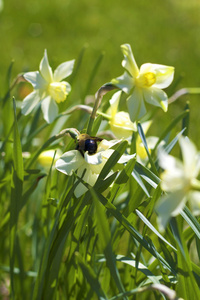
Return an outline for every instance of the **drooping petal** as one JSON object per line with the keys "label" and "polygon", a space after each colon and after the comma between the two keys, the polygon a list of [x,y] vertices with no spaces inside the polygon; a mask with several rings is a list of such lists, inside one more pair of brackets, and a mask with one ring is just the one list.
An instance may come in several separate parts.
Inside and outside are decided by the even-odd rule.
{"label": "drooping petal", "polygon": [[143,88],[143,92],[146,103],[147,102],[155,106],[161,107],[165,112],[167,111],[168,107],[168,98],[167,94],[163,91],[157,88],[151,87],[149,88]]}
{"label": "drooping petal", "polygon": [[182,190],[178,190],[178,191],[169,194],[163,197],[157,204],[155,209],[159,216],[159,222],[162,228],[165,228],[170,218],[179,214],[182,210],[185,204],[186,200],[186,198],[183,191]]}
{"label": "drooping petal", "polygon": [[52,70],[49,64],[48,59],[46,48],[44,52],[44,57],[42,59],[40,63],[39,69],[44,79],[49,83],[51,83],[53,79],[53,75]]}
{"label": "drooping petal", "polygon": [[[92,186],[94,186],[95,183],[97,179],[98,175],[94,173],[88,168],[87,168],[85,173],[83,177],[83,180]],[[79,183],[74,192],[76,198],[79,198],[81,196],[88,190],[86,186],[81,183]],[[80,177],[82,177],[82,175],[85,170],[85,165],[84,165],[79,168],[78,167],[77,175]]]}
{"label": "drooping petal", "polygon": [[34,72],[28,72],[23,75],[23,76],[27,81],[31,83],[34,89],[45,89],[47,84],[43,77],[42,77],[38,71]]}
{"label": "drooping petal", "polygon": [[41,107],[43,112],[44,118],[47,122],[48,123],[52,123],[57,116],[58,114],[58,107],[54,100],[49,96],[45,97],[47,98],[44,98],[41,104]]}
{"label": "drooping petal", "polygon": [[72,73],[75,61],[76,60],[70,60],[72,61],[68,61],[61,64],[55,69],[54,74],[54,81],[58,82],[67,77]]}
{"label": "drooping petal", "polygon": [[153,73],[155,74],[156,82],[152,85],[155,87],[161,89],[165,88],[169,86],[173,80],[174,76],[174,67],[156,64],[146,63],[147,64],[143,64],[140,69],[140,73]]}
{"label": "drooping petal", "polygon": [[63,154],[56,162],[55,166],[57,170],[67,175],[72,175],[72,172],[77,170],[80,167],[85,164],[84,160],[81,154],[78,150],[72,150]]}
{"label": "drooping petal", "polygon": [[160,147],[158,150],[158,154],[159,164],[163,169],[168,171],[172,173],[174,173],[178,172],[179,169],[181,169],[181,172],[184,172],[183,166],[182,162],[178,159],[168,154],[164,149]]}
{"label": "drooping petal", "polygon": [[135,88],[132,94],[128,97],[127,101],[128,109],[131,121],[134,122],[137,120],[138,120],[143,116],[145,115],[146,111],[146,110],[143,99],[143,94],[141,89],[137,88]]}
{"label": "drooping petal", "polygon": [[131,46],[128,44],[124,44],[120,46],[124,56],[124,60],[122,61],[122,65],[133,77],[137,77],[139,72],[139,70],[134,57],[132,51]]}
{"label": "drooping petal", "polygon": [[59,149],[55,150],[48,150],[44,151],[39,155],[37,160],[40,164],[42,166],[46,168],[47,167],[49,168],[51,165],[54,158],[54,164],[55,162],[55,161],[59,159],[62,154],[61,150]]}
{"label": "drooping petal", "polygon": [[131,90],[134,86],[134,82],[135,82],[133,77],[131,77],[127,72],[123,72],[125,73],[119,77],[116,78],[111,80],[111,83],[116,86],[122,90],[127,94],[129,94]]}
{"label": "drooping petal", "polygon": [[109,100],[111,109],[111,116],[114,117],[118,110],[119,102],[121,97],[122,91],[117,91],[119,92],[114,93],[111,99]]}
{"label": "drooping petal", "polygon": [[194,144],[186,137],[182,137],[184,136],[180,137],[179,141],[182,153],[184,165],[185,175],[188,178],[192,179],[192,178],[197,176],[199,171],[198,165],[197,160],[198,162],[198,153],[196,148]]}
{"label": "drooping petal", "polygon": [[23,115],[27,115],[32,112],[32,111],[36,106],[39,102],[40,100],[39,93],[38,95],[37,91],[33,91],[33,92],[26,96],[23,101],[21,107],[21,111]]}

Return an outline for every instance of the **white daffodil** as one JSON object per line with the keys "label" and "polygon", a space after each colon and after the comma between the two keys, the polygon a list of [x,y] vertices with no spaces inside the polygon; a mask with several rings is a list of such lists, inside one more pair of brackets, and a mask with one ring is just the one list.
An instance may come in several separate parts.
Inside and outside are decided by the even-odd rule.
{"label": "white daffodil", "polygon": [[125,69],[125,73],[121,76],[112,80],[111,82],[130,96],[127,99],[128,109],[131,121],[133,122],[140,119],[146,112],[144,101],[153,105],[161,107],[166,112],[168,108],[168,98],[166,93],[161,89],[168,87],[171,83],[173,79],[174,75],[174,67],[156,64],[147,63],[142,65],[139,69],[135,61],[131,48],[129,44],[122,44],[121,47],[124,56],[124,60],[122,61],[122,65]]}
{"label": "white daffodil", "polygon": [[[103,140],[99,143],[96,154],[88,155],[88,151],[84,152],[84,157],[79,150],[72,150],[65,153],[56,161],[56,169],[61,172],[67,175],[72,175],[73,171],[77,171],[77,175],[81,178],[85,170],[84,178],[82,179],[93,187],[101,171],[108,159],[114,151],[113,149],[109,149],[114,145],[120,141],[111,141]],[[84,194],[88,189],[81,183],[79,183],[75,190],[74,194],[77,198]],[[118,163],[121,164],[125,163],[129,160],[135,156],[133,155],[124,155],[119,159]]]}
{"label": "white daffodil", "polygon": [[120,139],[123,138],[127,138],[131,136],[133,132],[133,131],[137,131],[137,129],[136,124],[131,121],[128,113],[123,111],[118,111],[119,102],[120,100],[122,91],[117,91],[112,97],[109,102],[110,102],[109,115],[110,113],[110,122],[109,120],[110,127],[115,136]]}
{"label": "white daffodil", "polygon": [[159,222],[162,228],[165,228],[171,216],[175,216],[179,214],[183,208],[188,199],[195,215],[200,213],[200,190],[200,182],[196,179],[199,173],[200,169],[200,156],[194,144],[187,138],[181,137],[179,141],[182,153],[183,161],[173,157],[160,149],[158,154],[159,162],[160,166],[165,170],[161,175],[161,186],[163,190],[168,193],[158,202],[156,209],[159,215]]}
{"label": "white daffodil", "polygon": [[45,49],[44,56],[40,62],[39,71],[25,73],[24,76],[25,79],[33,85],[34,91],[25,97],[23,101],[21,106],[22,114],[27,115],[32,112],[32,111],[37,105],[41,100],[41,106],[45,120],[50,124],[55,119],[58,114],[58,107],[56,103],[64,102],[71,89],[71,85],[67,82],[61,80],[67,77],[71,74],[74,66],[74,60],[68,61],[63,63],[59,65],[53,73],[48,61],[47,52]]}

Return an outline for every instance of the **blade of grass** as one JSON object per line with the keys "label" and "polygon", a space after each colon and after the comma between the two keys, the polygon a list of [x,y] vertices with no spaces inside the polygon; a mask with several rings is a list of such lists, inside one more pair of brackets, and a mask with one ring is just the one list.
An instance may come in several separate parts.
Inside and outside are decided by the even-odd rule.
{"label": "blade of grass", "polygon": [[[99,237],[99,243],[102,251],[104,252],[106,260],[106,263],[110,271],[112,277],[120,293],[121,292],[125,292],[125,290],[120,277],[118,269],[117,269],[115,256],[113,253],[111,243],[111,238],[110,231],[107,218],[106,219],[104,207],[99,203],[99,200],[93,188],[92,190],[91,188],[90,192],[93,198],[95,204],[96,210],[96,215],[95,217],[97,222],[97,226]],[[123,299],[127,299],[126,297]]]}
{"label": "blade of grass", "polygon": [[23,163],[21,144],[18,128],[17,122],[16,111],[15,100],[13,99],[14,122],[13,131],[13,158],[14,166],[12,182],[11,187],[11,193],[10,216],[10,264],[11,286],[11,295],[15,298],[14,278],[14,274],[13,269],[14,271],[15,254],[17,251],[16,246],[17,248],[16,242],[17,226],[19,210],[22,197],[23,185],[24,176]]}
{"label": "blade of grass", "polygon": [[91,287],[95,292],[100,300],[106,300],[107,298],[103,290],[102,289],[97,277],[93,269],[86,263],[78,252],[76,252],[76,257],[84,275]]}

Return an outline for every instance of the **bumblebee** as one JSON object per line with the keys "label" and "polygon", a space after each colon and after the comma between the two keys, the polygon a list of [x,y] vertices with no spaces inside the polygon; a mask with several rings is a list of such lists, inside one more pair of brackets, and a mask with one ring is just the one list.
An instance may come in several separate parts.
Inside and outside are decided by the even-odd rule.
{"label": "bumblebee", "polygon": [[79,150],[84,157],[84,152],[86,152],[87,151],[89,155],[95,154],[97,151],[97,146],[98,148],[97,142],[103,141],[102,140],[102,138],[96,137],[92,137],[87,134],[81,134],[77,137],[77,141],[78,143],[76,147],[76,150]]}

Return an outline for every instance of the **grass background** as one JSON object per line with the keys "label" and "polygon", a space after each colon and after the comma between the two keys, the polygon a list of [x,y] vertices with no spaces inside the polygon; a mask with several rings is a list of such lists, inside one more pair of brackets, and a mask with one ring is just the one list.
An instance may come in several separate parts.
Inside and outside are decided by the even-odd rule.
{"label": "grass background", "polygon": [[[148,1],[128,0],[95,0],[91,1],[83,0],[62,0],[52,1],[38,0],[12,1],[5,1],[4,8],[0,14],[0,36],[1,46],[0,69],[0,94],[4,94],[5,74],[12,59],[14,60],[13,77],[21,72],[37,70],[45,48],[48,50],[50,64],[54,68],[61,62],[78,57],[82,48],[86,47],[81,68],[78,79],[74,87],[76,99],[82,97],[83,91],[98,57],[104,52],[104,57],[98,72],[95,77],[89,93],[93,95],[101,85],[122,73],[120,44],[130,43],[137,62],[139,66],[146,62],[158,63],[175,66],[175,79],[183,77],[177,88],[200,86],[200,72],[199,68],[200,62],[200,1],[196,0],[167,0],[163,1],[157,0]],[[157,124],[161,117],[166,124],[180,112],[188,99],[192,101],[191,118],[189,136],[200,146],[197,123],[199,96],[185,96],[171,106],[167,115],[159,112],[157,121],[152,128],[157,135]]]}

